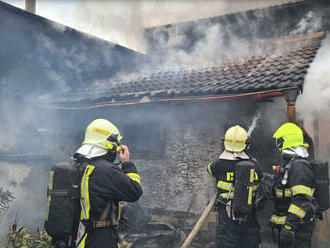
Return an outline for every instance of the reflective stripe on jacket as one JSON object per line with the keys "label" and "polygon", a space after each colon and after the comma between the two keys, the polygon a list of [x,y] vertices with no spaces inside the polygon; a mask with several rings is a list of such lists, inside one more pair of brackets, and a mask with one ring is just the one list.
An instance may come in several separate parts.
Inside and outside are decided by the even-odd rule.
{"label": "reflective stripe on jacket", "polygon": [[[122,164],[122,169],[106,160],[98,158],[90,160],[85,169],[81,182],[81,219],[84,223],[89,220],[95,221],[99,221],[104,212],[105,209],[110,202],[111,208],[105,219],[115,225],[119,221],[121,213],[120,201],[131,202],[137,201],[142,194],[142,189],[140,183],[140,177],[133,162],[126,162]],[[78,248],[85,248],[85,244],[88,243],[89,235],[87,232]],[[91,243],[95,242],[98,243],[93,236]],[[113,242],[117,242],[117,238],[115,237]]]}
{"label": "reflective stripe on jacket", "polygon": [[[315,188],[314,179],[314,175],[312,171],[310,163],[305,159],[296,159],[292,161],[288,169],[288,183],[285,185],[281,185],[281,177],[277,178],[277,184],[275,189],[275,213],[271,217],[270,222],[279,225],[287,224],[297,229],[299,225],[305,223],[310,222],[313,218],[313,210],[315,207],[314,199],[313,199]],[[278,217],[280,211],[282,216]],[[284,223],[282,222],[284,217]]]}

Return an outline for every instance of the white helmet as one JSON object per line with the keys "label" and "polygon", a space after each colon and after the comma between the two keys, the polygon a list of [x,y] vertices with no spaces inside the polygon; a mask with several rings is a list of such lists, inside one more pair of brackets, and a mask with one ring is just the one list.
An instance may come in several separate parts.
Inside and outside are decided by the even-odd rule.
{"label": "white helmet", "polygon": [[245,149],[247,145],[246,142],[248,138],[248,134],[247,134],[246,130],[238,125],[231,127],[227,130],[225,134],[224,145],[226,150],[233,152],[241,152]]}
{"label": "white helmet", "polygon": [[119,143],[122,138],[117,127],[109,121],[104,119],[96,119],[88,125],[87,129],[86,127],[85,138],[83,144],[89,144],[94,145],[107,150],[110,150],[119,152]]}

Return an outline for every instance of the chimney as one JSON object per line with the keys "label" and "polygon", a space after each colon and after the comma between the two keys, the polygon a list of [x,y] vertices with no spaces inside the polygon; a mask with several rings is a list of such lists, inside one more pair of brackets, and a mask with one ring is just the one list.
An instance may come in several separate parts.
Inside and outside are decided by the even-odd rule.
{"label": "chimney", "polygon": [[25,9],[26,11],[31,13],[34,14],[35,14],[36,10],[36,0],[25,0]]}

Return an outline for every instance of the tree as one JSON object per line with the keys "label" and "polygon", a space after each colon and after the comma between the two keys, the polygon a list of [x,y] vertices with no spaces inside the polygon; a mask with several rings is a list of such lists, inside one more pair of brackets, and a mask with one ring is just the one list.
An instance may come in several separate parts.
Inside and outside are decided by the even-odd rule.
{"label": "tree", "polygon": [[8,190],[6,192],[1,186],[0,189],[0,214],[1,214],[3,210],[4,211],[8,209],[9,207],[10,202],[14,199],[13,193]]}

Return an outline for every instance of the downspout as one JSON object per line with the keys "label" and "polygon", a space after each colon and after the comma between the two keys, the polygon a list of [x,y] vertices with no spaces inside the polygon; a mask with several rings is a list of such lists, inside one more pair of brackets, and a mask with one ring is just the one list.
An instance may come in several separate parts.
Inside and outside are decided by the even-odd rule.
{"label": "downspout", "polygon": [[303,125],[303,121],[298,121],[296,117],[296,106],[295,104],[300,91],[298,88],[294,88],[296,89],[291,89],[284,92],[284,97],[287,103],[287,114],[289,122],[295,123],[297,125],[301,128],[304,134],[304,140],[308,145],[309,143],[308,152],[309,154],[311,159],[314,159],[315,155],[314,145],[313,141],[311,137],[305,129]]}
{"label": "downspout", "polygon": [[291,89],[284,92],[284,97],[287,103],[287,114],[289,122],[291,122],[297,124],[296,113],[296,108],[295,104],[297,99],[298,93],[299,95],[299,91],[296,87],[296,89]]}
{"label": "downspout", "polygon": [[313,124],[314,141],[315,151],[315,155],[318,156],[319,154],[319,119],[316,117],[314,117]]}

